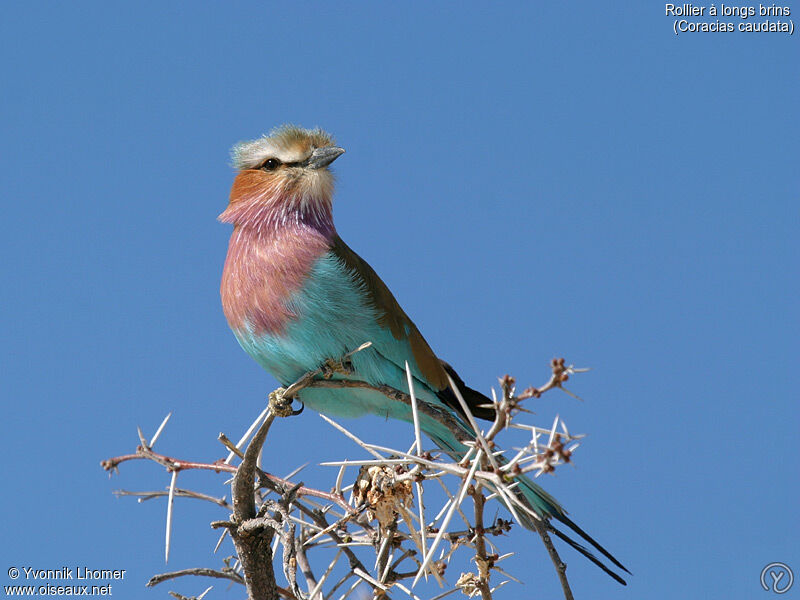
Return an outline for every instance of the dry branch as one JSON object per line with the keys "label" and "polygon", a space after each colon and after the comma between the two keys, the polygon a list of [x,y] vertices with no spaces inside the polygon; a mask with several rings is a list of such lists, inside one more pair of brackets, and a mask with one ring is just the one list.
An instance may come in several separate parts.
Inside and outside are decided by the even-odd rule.
{"label": "dry branch", "polygon": [[[225,531],[217,546],[229,535],[236,551],[236,561],[226,560],[222,569],[199,568],[154,575],[147,586],[185,576],[202,576],[225,579],[247,586],[249,600],[298,599],[350,598],[361,584],[372,588],[374,597],[418,597],[414,589],[423,577],[445,589],[445,568],[459,556],[471,556],[475,571],[461,571],[455,585],[435,597],[442,598],[456,591],[489,600],[502,585],[517,580],[497,565],[512,552],[500,556],[496,547],[512,526],[512,521],[486,517],[486,510],[499,499],[519,522],[521,514],[532,521],[553,562],[566,600],[572,599],[565,566],[550,539],[547,523],[535,519],[514,493],[513,476],[527,472],[542,475],[571,460],[579,436],[572,436],[558,417],[549,429],[517,422],[524,401],[563,385],[571,375],[582,371],[557,358],[551,362],[551,376],[545,385],[516,394],[512,377],[500,379],[500,397],[491,404],[496,416],[486,431],[480,429],[455,388],[473,430],[471,438],[451,413],[416,397],[407,365],[408,392],[362,382],[330,379],[333,373],[351,372],[350,356],[370,345],[366,344],[306,375],[287,388],[270,393],[270,404],[235,446],[223,433],[219,439],[230,452],[227,459],[211,463],[181,460],[155,452],[152,447],[164,430],[169,415],[148,442],[140,430],[137,452],[104,460],[102,466],[111,473],[128,460],[145,459],[164,466],[170,474],[169,491],[139,492],[121,491],[117,494],[138,496],[141,500],[168,497],[166,553],[169,553],[170,526],[176,498],[190,497],[211,502],[228,512],[228,518],[211,523]],[[296,482],[267,473],[256,465],[274,418],[299,413],[291,408],[292,400],[306,387],[372,389],[411,408],[414,426],[413,442],[407,452],[363,441],[335,421],[322,417],[370,456],[322,463],[338,467],[332,492],[313,489]],[[459,461],[424,451],[419,422],[421,414],[435,419],[450,429],[469,449]],[[176,487],[178,472],[197,469],[232,474],[231,500]],[[500,459],[495,439],[509,431],[526,431],[531,438],[509,458]],[[433,520],[427,517],[422,493],[433,484],[425,498],[434,498],[439,485],[448,492],[444,503]],[[360,469],[350,504],[343,497],[345,470],[354,466]],[[273,566],[278,560],[288,587],[278,586]],[[465,529],[452,527],[455,515],[467,524]],[[472,512],[463,510],[467,495],[472,499]],[[237,456],[242,460],[238,467],[229,463]],[[493,575],[502,576],[503,581],[492,583]],[[298,570],[306,588],[301,589]]]}

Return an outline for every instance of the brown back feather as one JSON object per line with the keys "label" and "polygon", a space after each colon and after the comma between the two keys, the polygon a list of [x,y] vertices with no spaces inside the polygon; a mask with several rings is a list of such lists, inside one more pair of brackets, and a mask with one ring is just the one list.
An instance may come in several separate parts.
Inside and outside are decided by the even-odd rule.
{"label": "brown back feather", "polygon": [[411,320],[405,313],[389,289],[370,266],[341,240],[338,234],[333,240],[332,251],[343,261],[347,268],[358,274],[366,286],[369,298],[377,312],[379,323],[390,330],[394,338],[398,340],[407,339],[411,347],[413,357],[426,382],[438,391],[446,389],[448,385],[446,373],[439,360]]}
{"label": "brown back feather", "polygon": [[402,309],[392,293],[366,261],[359,256],[336,235],[332,243],[332,250],[343,262],[348,269],[357,274],[367,288],[369,299],[377,312],[379,323],[390,330],[395,339],[400,340],[407,339],[411,347],[413,357],[421,373],[429,385],[435,388],[440,399],[448,406],[458,413],[463,415],[463,409],[448,383],[447,374],[451,377],[473,415],[481,419],[494,420],[494,409],[481,407],[481,405],[491,404],[491,400],[476,390],[469,388],[451,366],[437,357],[414,324]]}

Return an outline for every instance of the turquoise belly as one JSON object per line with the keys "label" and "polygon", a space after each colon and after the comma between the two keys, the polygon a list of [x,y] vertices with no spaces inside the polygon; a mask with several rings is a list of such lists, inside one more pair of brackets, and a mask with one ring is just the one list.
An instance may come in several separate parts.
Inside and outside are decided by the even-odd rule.
{"label": "turquoise belly", "polygon": [[[372,346],[352,356],[355,374],[350,377],[376,385],[384,384],[407,392],[406,375],[403,368],[405,360],[410,360],[413,374],[417,369],[406,341],[397,339],[378,323],[376,312],[364,298],[364,291],[334,256],[327,254],[315,263],[302,289],[288,300],[287,305],[298,317],[287,325],[282,335],[254,334],[251,328],[234,332],[242,347],[283,385],[287,386],[309,371],[317,369],[329,359],[337,359],[368,341]],[[355,416],[370,413],[406,420],[412,419],[407,405],[391,401],[376,391],[347,389],[339,390],[306,389],[299,397],[314,410],[332,415]],[[422,398],[439,405],[435,392],[427,387],[416,374],[415,391]]]}

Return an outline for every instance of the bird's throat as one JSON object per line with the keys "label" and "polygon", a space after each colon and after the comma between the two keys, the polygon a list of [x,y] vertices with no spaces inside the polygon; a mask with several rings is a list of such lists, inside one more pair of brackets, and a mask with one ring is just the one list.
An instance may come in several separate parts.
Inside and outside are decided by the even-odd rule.
{"label": "bird's throat", "polygon": [[283,229],[294,226],[304,229],[310,228],[330,239],[336,234],[333,223],[331,194],[326,190],[317,189],[313,186],[291,185],[264,178],[263,173],[256,170],[240,171],[235,180],[231,191],[229,205],[219,217],[220,221],[233,224],[237,228],[257,230],[261,235],[277,234]]}

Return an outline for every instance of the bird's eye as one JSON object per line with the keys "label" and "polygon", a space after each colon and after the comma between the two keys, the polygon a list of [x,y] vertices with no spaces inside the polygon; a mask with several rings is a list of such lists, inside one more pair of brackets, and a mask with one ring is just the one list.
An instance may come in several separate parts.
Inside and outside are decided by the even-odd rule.
{"label": "bird's eye", "polygon": [[274,158],[270,158],[262,165],[262,169],[267,171],[271,171],[276,169],[281,164],[280,160]]}

